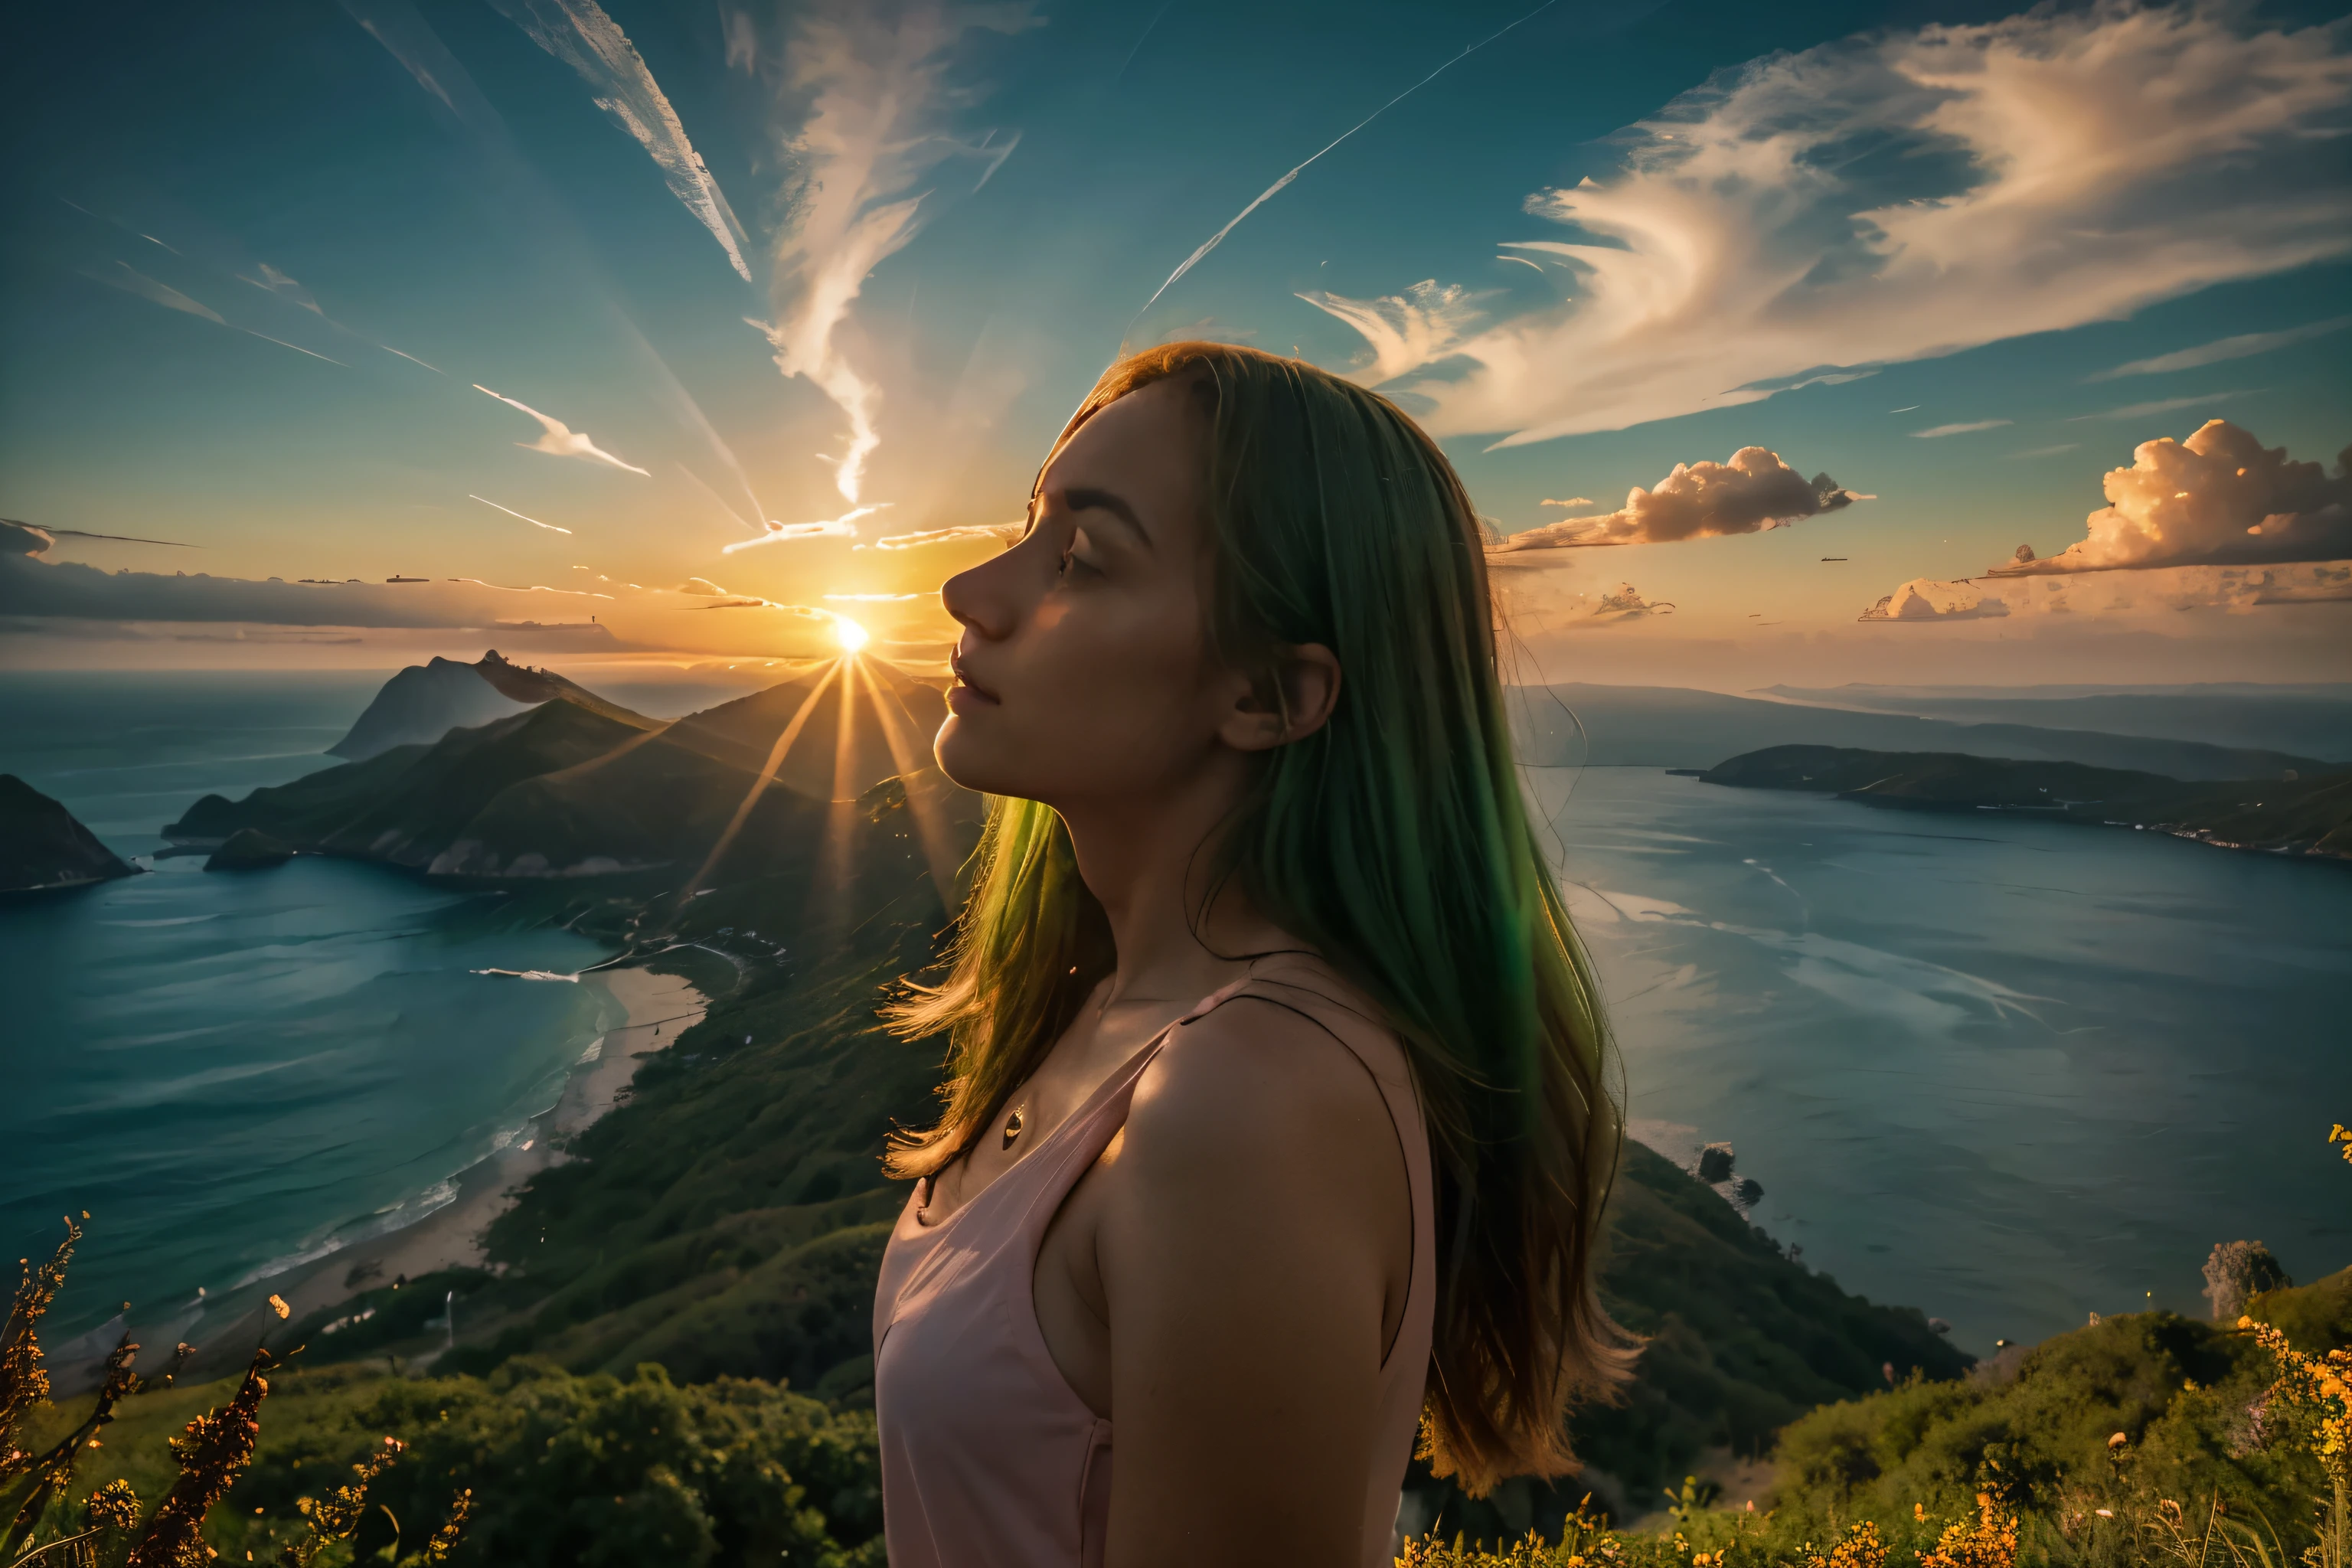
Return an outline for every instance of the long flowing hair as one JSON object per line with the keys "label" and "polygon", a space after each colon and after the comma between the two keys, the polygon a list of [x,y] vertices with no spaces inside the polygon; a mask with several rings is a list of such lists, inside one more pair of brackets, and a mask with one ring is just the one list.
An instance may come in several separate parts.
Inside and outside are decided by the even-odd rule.
{"label": "long flowing hair", "polygon": [[[1593,973],[1541,851],[1513,755],[1480,525],[1459,478],[1434,442],[1389,401],[1312,366],[1234,345],[1181,342],[1137,353],[1108,369],[1065,428],[1055,452],[1092,416],[1127,393],[1168,377],[1186,377],[1207,415],[1214,560],[1210,635],[1216,656],[1267,683],[1277,645],[1319,643],[1334,650],[1345,676],[1339,705],[1321,730],[1271,751],[1220,842],[1213,887],[1233,879],[1269,921],[1314,949],[1383,1012],[1408,1056],[1424,1109],[1436,1180],[1438,1299],[1423,1423],[1424,1453],[1474,1495],[1511,1475],[1558,1475],[1572,1469],[1562,1411],[1579,1394],[1607,1394],[1625,1375],[1632,1353],[1591,1289],[1603,1207],[1620,1157],[1622,1115],[1609,1089],[1612,1054]],[[929,1174],[950,1163],[995,1119],[1116,963],[1108,919],[1082,879],[1061,817],[1040,802],[992,799],[942,984],[911,989],[893,1011],[893,1025],[910,1037],[945,1030],[952,1045],[940,1121],[895,1141],[887,1164],[899,1176]]]}

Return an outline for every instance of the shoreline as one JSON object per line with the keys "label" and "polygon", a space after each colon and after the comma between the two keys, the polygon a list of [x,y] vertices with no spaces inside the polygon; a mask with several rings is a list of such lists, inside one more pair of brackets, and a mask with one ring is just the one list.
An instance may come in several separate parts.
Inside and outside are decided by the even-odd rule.
{"label": "shoreline", "polygon": [[297,1318],[401,1277],[414,1278],[445,1268],[484,1265],[483,1233],[532,1176],[565,1160],[554,1141],[580,1131],[611,1110],[635,1076],[643,1057],[667,1048],[686,1028],[701,1019],[709,1001],[687,978],[618,966],[583,974],[578,984],[601,985],[625,1013],[622,1021],[600,1034],[569,1072],[556,1104],[527,1122],[517,1139],[452,1178],[457,1189],[454,1198],[413,1224],[353,1244],[318,1260],[292,1289],[278,1288]]}
{"label": "shoreline", "polygon": [[[153,1344],[199,1328],[189,1379],[223,1375],[243,1363],[248,1344],[279,1326],[266,1301],[273,1292],[288,1302],[293,1321],[401,1278],[414,1279],[444,1268],[484,1266],[483,1234],[529,1179],[567,1159],[556,1141],[583,1130],[614,1109],[647,1056],[665,1050],[705,1014],[710,999],[688,978],[628,965],[582,972],[575,984],[598,985],[620,1010],[621,1018],[597,1035],[570,1068],[555,1103],[529,1120],[512,1141],[447,1179],[455,1195],[411,1224],[351,1243],[323,1256],[234,1288],[235,1310],[212,1323],[142,1324],[132,1332]],[[95,1390],[104,1354],[127,1326],[120,1318],[47,1350],[57,1398]],[[520,984],[563,983],[517,979]]]}

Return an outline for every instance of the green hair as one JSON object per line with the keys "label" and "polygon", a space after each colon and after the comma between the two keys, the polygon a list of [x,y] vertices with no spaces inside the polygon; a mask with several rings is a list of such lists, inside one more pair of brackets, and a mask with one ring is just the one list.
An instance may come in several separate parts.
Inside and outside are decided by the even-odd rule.
{"label": "green hair", "polygon": [[[1276,648],[1316,642],[1332,649],[1345,675],[1340,700],[1326,725],[1270,752],[1219,844],[1213,887],[1233,879],[1269,921],[1308,945],[1380,1007],[1407,1052],[1424,1109],[1435,1173],[1439,1289],[1423,1440],[1436,1469],[1478,1493],[1511,1474],[1559,1475],[1572,1467],[1560,1415],[1572,1396],[1612,1390],[1630,1356],[1591,1289],[1603,1206],[1619,1156],[1622,1116],[1609,1089],[1612,1052],[1594,975],[1547,864],[1524,799],[1507,713],[1480,525],[1459,478],[1434,442],[1388,400],[1307,364],[1232,345],[1182,342],[1134,353],[1106,371],[1055,446],[1118,397],[1163,378],[1189,380],[1207,416],[1215,569],[1209,636],[1225,664],[1258,675],[1269,693]],[[896,1142],[889,1167],[902,1176],[931,1173],[956,1158],[1037,1065],[1116,960],[1107,917],[1081,879],[1066,826],[1045,804],[993,799],[943,983],[895,1008],[896,1026],[911,1035],[946,1029],[953,1046],[941,1121]]]}

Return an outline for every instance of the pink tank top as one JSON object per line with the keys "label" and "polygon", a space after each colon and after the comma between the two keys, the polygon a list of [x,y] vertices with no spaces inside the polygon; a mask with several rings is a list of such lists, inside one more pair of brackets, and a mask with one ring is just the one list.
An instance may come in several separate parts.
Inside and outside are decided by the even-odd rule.
{"label": "pink tank top", "polygon": [[1139,1077],[1184,1026],[1246,990],[1307,1015],[1347,1046],[1372,1076],[1389,1109],[1405,1156],[1412,1213],[1412,1259],[1404,1311],[1382,1368],[1377,1461],[1367,1481],[1360,1559],[1369,1568],[1389,1564],[1399,1496],[1418,1427],[1432,1341],[1434,1300],[1433,1208],[1430,1152],[1419,1100],[1392,1037],[1363,1016],[1297,986],[1252,976],[1213,994],[1144,1047],[1034,1149],[940,1223],[920,1224],[912,1194],[883,1254],[875,1310],[876,1379],[887,1552],[893,1568],[1097,1568],[1103,1559],[1110,1492],[1112,1423],[1097,1417],[1063,1378],[1037,1325],[1031,1288],[1044,1235],[1066,1197],[1122,1126]]}

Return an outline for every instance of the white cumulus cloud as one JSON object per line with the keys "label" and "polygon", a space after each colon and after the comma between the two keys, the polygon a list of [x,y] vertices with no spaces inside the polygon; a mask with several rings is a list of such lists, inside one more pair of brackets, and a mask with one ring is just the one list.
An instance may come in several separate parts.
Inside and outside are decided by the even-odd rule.
{"label": "white cumulus cloud", "polygon": [[1492,552],[1499,554],[1535,550],[1662,542],[1750,533],[1787,524],[1874,498],[1842,489],[1825,472],[1808,481],[1768,448],[1748,446],[1735,452],[1727,463],[1680,464],[1653,489],[1632,488],[1622,507],[1609,513],[1567,518],[1515,533],[1496,542]]}
{"label": "white cumulus cloud", "polygon": [[1622,171],[1531,196],[1527,209],[1568,232],[1511,246],[1574,269],[1573,297],[1460,337],[1440,315],[1415,328],[1388,301],[1315,300],[1344,320],[1379,321],[1371,372],[1400,374],[1394,344],[1425,337],[1445,374],[1406,382],[1434,434],[1500,433],[1508,446],[1757,401],[1801,374],[1943,355],[1980,343],[2108,319],[2224,280],[2268,275],[2352,251],[2352,190],[2335,171],[2352,96],[2346,25],[2260,27],[2244,7],[2206,0],[2153,6],[2097,0],[2078,7],[2042,6],[1988,24],[1895,28],[1749,62],[1627,130]]}
{"label": "white cumulus cloud", "polygon": [[2051,575],[2125,569],[2321,562],[2352,558],[2352,446],[2340,452],[2332,477],[2318,462],[2291,460],[2284,447],[2264,448],[2252,434],[2223,419],[2212,419],[2182,442],[2167,437],[2137,446],[2131,467],[2109,470],[2103,484],[2109,504],[2086,518],[2086,537],[2044,560],[2021,546],[2016,559],[1990,569],[1996,576]]}
{"label": "white cumulus cloud", "polygon": [[1912,623],[1990,618],[2008,616],[2010,607],[1999,597],[1987,596],[1967,581],[1954,582],[1914,578],[1878,601],[1857,618],[1862,622],[1886,621]]}

